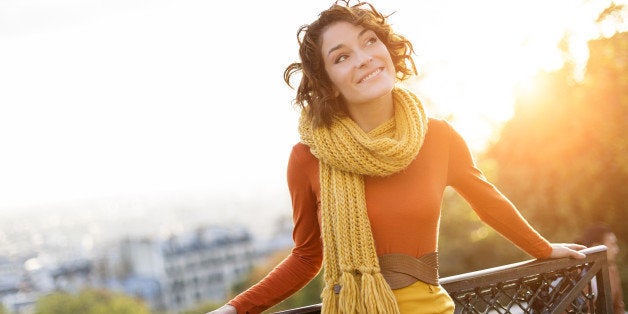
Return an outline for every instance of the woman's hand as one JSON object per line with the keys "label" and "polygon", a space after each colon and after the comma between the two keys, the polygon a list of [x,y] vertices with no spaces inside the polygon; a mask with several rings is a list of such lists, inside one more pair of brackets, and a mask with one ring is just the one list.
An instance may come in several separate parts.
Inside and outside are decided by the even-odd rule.
{"label": "woman's hand", "polygon": [[578,251],[586,248],[586,246],[581,245],[577,244],[551,243],[552,251],[549,258],[559,258],[568,257],[578,259],[582,259],[586,257],[586,255]]}
{"label": "woman's hand", "polygon": [[206,313],[207,314],[237,314],[237,312],[236,308],[231,305],[227,304],[225,304],[225,305],[213,311]]}

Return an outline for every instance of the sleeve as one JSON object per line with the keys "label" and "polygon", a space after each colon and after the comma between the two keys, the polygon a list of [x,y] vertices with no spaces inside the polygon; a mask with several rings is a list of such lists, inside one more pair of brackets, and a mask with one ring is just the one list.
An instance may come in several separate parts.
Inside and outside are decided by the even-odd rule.
{"label": "sleeve", "polygon": [[449,152],[448,185],[452,186],[471,206],[481,219],[524,251],[536,258],[548,258],[552,250],[550,243],[534,230],[509,200],[488,181],[474,163],[467,145],[462,137],[448,124],[449,130]]}
{"label": "sleeve", "polygon": [[322,244],[317,213],[317,204],[316,197],[312,189],[311,174],[318,169],[318,163],[306,162],[309,152],[294,147],[290,156],[287,173],[289,190],[292,198],[294,228],[293,233],[294,247],[289,255],[264,278],[258,283],[228,302],[228,303],[236,308],[239,314],[246,313],[250,314],[259,313],[280,302],[299,290],[315,277],[321,268],[322,260]]}

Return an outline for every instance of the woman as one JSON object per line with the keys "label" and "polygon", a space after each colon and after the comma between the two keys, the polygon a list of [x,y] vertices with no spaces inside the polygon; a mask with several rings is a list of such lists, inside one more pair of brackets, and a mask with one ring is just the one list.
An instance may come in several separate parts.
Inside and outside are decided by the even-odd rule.
{"label": "woman", "polygon": [[311,24],[302,27],[298,32],[301,62],[290,65],[285,72],[286,83],[297,71],[302,73],[296,99],[302,110],[299,128],[301,140],[292,150],[288,167],[288,183],[293,205],[295,246],[290,255],[264,279],[213,313],[258,313],[288,297],[306,284],[324,267],[323,313],[415,313],[425,308],[435,313],[453,313],[453,301],[438,284],[437,263],[437,239],[441,200],[446,186],[452,186],[468,200],[482,219],[530,254],[538,258],[571,256],[579,259],[585,256],[575,250],[583,246],[550,244],[528,225],[511,203],[486,181],[474,164],[464,140],[445,121],[427,118],[417,96],[395,84],[416,73],[411,42],[393,32],[385,17],[369,4],[336,3]]}

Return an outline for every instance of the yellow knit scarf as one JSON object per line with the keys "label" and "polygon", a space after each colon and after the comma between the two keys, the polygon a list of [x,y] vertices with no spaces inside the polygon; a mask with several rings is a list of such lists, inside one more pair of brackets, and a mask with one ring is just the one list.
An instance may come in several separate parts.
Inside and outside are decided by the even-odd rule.
{"label": "yellow knit scarf", "polygon": [[424,110],[417,97],[413,93],[396,86],[393,90],[394,118],[366,134],[350,117],[335,118],[329,128],[313,128],[306,114],[302,113],[299,125],[299,130],[302,142],[309,146],[312,152],[319,160],[321,195],[321,224],[324,249],[325,288],[322,293],[322,313],[399,313],[394,295],[381,274],[366,207],[363,176],[387,176],[405,169],[417,155],[427,131],[427,119]]}

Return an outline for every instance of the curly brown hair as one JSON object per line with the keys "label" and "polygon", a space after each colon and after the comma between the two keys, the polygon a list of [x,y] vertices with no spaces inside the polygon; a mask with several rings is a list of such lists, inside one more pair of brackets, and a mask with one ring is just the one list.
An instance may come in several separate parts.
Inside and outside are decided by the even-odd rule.
{"label": "curly brown hair", "polygon": [[411,76],[417,74],[415,63],[411,55],[414,51],[411,42],[404,37],[394,32],[386,19],[389,18],[376,10],[370,3],[360,2],[354,5],[349,4],[350,0],[345,1],[337,1],[328,9],[320,13],[319,18],[309,25],[302,25],[297,32],[297,39],[299,43],[299,53],[301,61],[290,64],[284,71],[284,80],[291,87],[290,78],[300,71],[302,75],[295,100],[297,105],[307,112],[315,127],[328,127],[331,123],[333,115],[347,115],[347,109],[342,97],[336,96],[332,83],[325,70],[321,46],[322,42],[321,38],[328,26],[337,22],[344,21],[372,30],[387,48],[391,56],[396,72],[396,77],[400,80],[404,80]]}

